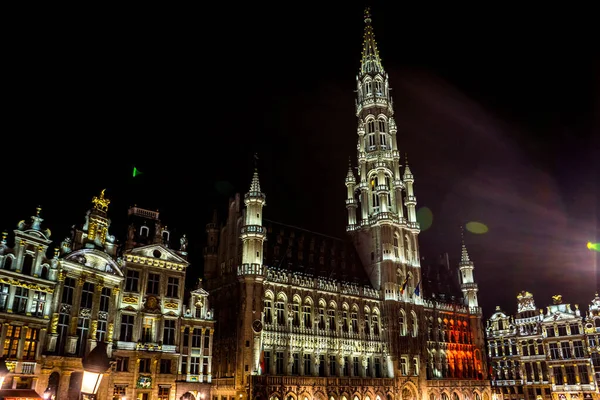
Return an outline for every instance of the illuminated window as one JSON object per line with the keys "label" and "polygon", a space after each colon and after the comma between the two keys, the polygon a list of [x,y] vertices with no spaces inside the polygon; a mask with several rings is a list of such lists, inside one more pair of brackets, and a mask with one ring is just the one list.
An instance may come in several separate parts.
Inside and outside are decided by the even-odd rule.
{"label": "illuminated window", "polygon": [[23,348],[23,360],[35,360],[36,356],[36,351],[38,347],[39,339],[39,329],[30,328],[26,330],[25,336],[25,340]]}
{"label": "illuminated window", "polygon": [[367,134],[375,133],[375,120],[372,119],[367,122]]}
{"label": "illuminated window", "polygon": [[4,343],[3,357],[10,358],[17,358],[17,350],[21,335],[21,327],[19,326],[7,325],[6,337]]}
{"label": "illuminated window", "polygon": [[45,292],[35,291],[33,294],[33,299],[30,312],[31,312],[32,316],[36,316],[39,317],[43,316],[45,303],[46,303],[46,294]]}

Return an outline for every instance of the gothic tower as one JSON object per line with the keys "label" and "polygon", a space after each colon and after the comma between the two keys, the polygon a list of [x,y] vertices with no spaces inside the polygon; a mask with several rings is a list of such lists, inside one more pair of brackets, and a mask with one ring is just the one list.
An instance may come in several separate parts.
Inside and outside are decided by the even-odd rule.
{"label": "gothic tower", "polygon": [[242,241],[242,261],[238,269],[238,279],[240,283],[241,303],[241,311],[239,317],[237,344],[238,353],[236,369],[236,387],[242,387],[249,382],[247,376],[258,374],[260,354],[262,325],[261,319],[263,291],[264,272],[263,259],[263,245],[266,238],[266,230],[262,224],[263,209],[266,197],[261,191],[257,169],[255,169],[249,191],[243,196],[246,207],[244,211],[243,224],[240,237]]}
{"label": "gothic tower", "polygon": [[419,335],[406,335],[407,321],[415,324],[414,329],[419,329],[419,317],[423,311],[423,303],[420,295],[421,273],[418,240],[419,226],[416,220],[416,199],[413,188],[414,177],[405,159],[405,169],[401,172],[400,153],[392,99],[390,95],[388,75],[382,65],[374,35],[370,10],[365,10],[365,23],[361,65],[356,79],[357,87],[356,114],[358,118],[358,183],[350,166],[346,176],[348,220],[347,230],[351,235],[373,287],[383,292],[385,301],[385,322],[392,341],[392,360],[411,353],[423,354],[425,344],[418,340]]}

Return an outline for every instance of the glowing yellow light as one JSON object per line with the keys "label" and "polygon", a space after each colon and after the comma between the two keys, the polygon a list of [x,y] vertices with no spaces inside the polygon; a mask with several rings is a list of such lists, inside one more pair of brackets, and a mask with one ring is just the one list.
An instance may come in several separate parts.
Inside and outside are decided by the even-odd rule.
{"label": "glowing yellow light", "polygon": [[475,234],[483,234],[487,233],[489,229],[488,228],[485,224],[484,224],[480,222],[472,221],[467,223],[465,227],[466,227],[467,231],[468,231]]}

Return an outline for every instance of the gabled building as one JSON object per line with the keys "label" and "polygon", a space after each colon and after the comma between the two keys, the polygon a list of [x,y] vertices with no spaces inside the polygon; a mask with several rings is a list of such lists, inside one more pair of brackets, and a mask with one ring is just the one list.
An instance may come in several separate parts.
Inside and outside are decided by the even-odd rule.
{"label": "gabled building", "polygon": [[25,389],[38,390],[47,383],[40,376],[44,370],[42,357],[45,343],[49,338],[50,321],[56,296],[55,285],[58,278],[58,251],[54,252],[54,258],[48,258],[46,254],[51,246],[50,230],[42,226],[41,208],[39,207],[29,221],[21,220],[13,232],[14,246],[9,247],[9,234],[3,231],[0,242],[0,324],[1,328],[0,341],[3,345],[2,356],[6,361],[9,372],[1,389]]}
{"label": "gabled building", "polygon": [[537,309],[531,293],[524,291],[517,296],[517,313],[513,316],[505,314],[498,308],[487,324],[488,353],[493,371],[492,378],[492,386],[497,399],[521,399],[538,400],[543,399],[568,400],[599,399],[597,373],[599,362],[597,344],[597,334],[600,329],[595,327],[595,308],[597,296],[592,302],[588,315],[583,314],[577,305],[563,303],[560,295],[553,296],[553,303],[544,309]]}
{"label": "gabled building", "polygon": [[[110,377],[113,396],[133,398],[142,400],[179,398],[189,390],[202,390],[208,392],[211,358],[210,339],[214,321],[210,320],[211,311],[207,309],[207,295],[200,287],[193,291],[186,302],[185,282],[186,270],[189,265],[187,258],[187,238],[182,235],[178,251],[172,247],[170,233],[160,220],[158,211],[147,210],[136,206],[128,210],[129,221],[127,242],[122,257],[122,267],[126,279],[117,298],[115,340],[113,356],[116,361],[114,374]],[[191,382],[200,384],[190,389]]]}
{"label": "gabled building", "polygon": [[[115,237],[109,233],[110,221],[107,214],[110,200],[105,198],[103,190],[99,196],[93,196],[91,209],[86,213],[83,225],[75,228],[72,236],[65,239],[61,244],[59,261],[59,269],[52,311],[52,318],[43,359],[43,368],[41,379],[45,386],[38,387],[38,392],[43,393],[47,388],[60,399],[75,399],[80,390],[83,373],[82,358],[87,354],[101,341],[107,344],[109,357],[112,352],[114,329],[115,331],[117,304],[116,299],[119,294],[124,277],[120,263],[117,257],[117,246]],[[100,390],[107,390],[108,386],[104,379]]]}

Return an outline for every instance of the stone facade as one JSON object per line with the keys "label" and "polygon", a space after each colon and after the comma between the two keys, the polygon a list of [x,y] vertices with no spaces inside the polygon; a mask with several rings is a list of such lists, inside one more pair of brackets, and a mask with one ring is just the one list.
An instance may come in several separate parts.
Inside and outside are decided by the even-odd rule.
{"label": "stone facade", "polygon": [[[388,79],[377,50],[370,15],[367,10],[361,67],[357,79],[358,182],[351,165],[346,176],[348,221],[348,241],[273,222],[262,218],[267,196],[261,191],[258,170],[254,172],[248,193],[231,198],[226,219],[220,224],[216,217],[207,225],[208,241],[205,251],[205,279],[216,312],[213,400],[253,399],[348,400],[417,399],[489,400],[491,395],[485,358],[484,335],[473,272],[474,268],[463,242],[461,261],[457,268],[436,265],[424,271],[418,247],[419,224],[416,219],[415,177],[405,161],[402,173]],[[456,284],[459,293],[439,293],[432,289],[441,270]]]}
{"label": "stone facade", "polygon": [[599,399],[598,390],[600,383],[600,298],[597,293],[590,305],[587,313],[581,311],[578,305],[563,303],[560,295],[553,296],[553,304],[537,310],[532,293],[523,291],[518,295],[517,311],[516,315],[507,315],[499,307],[487,323],[488,354],[493,371],[492,378],[492,388],[497,399],[515,399],[538,400],[544,399],[563,400]]}

